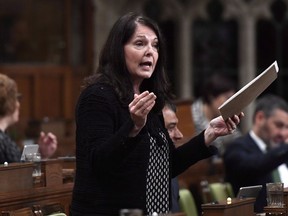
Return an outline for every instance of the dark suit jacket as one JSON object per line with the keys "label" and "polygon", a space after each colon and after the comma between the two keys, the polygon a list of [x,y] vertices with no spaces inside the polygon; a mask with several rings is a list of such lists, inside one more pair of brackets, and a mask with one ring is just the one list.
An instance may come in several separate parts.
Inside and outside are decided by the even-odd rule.
{"label": "dark suit jacket", "polygon": [[255,212],[262,212],[265,205],[267,205],[266,198],[266,183],[272,182],[272,171],[280,165],[288,161],[288,145],[282,145],[279,147],[272,149],[266,153],[263,153],[249,134],[234,140],[231,144],[229,144],[224,154],[224,161],[226,176],[225,180],[231,183],[235,194],[237,194],[240,187],[245,186],[259,185],[259,184],[263,185],[263,188],[255,202]]}

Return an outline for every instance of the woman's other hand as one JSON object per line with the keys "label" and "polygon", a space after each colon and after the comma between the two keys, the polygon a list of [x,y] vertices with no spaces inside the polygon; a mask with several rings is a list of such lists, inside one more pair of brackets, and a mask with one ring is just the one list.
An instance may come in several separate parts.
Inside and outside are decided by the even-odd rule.
{"label": "woman's other hand", "polygon": [[204,135],[205,137],[205,141],[206,145],[208,145],[218,137],[220,136],[224,136],[230,134],[234,132],[237,126],[240,122],[241,118],[244,117],[244,113],[242,111],[239,115],[235,115],[229,118],[225,121],[224,120],[221,115],[215,118],[210,121],[209,125],[205,131]]}

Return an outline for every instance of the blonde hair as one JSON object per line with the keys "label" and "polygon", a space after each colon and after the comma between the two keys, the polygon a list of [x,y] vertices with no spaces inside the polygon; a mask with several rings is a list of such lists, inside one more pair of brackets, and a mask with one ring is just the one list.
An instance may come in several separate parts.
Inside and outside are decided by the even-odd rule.
{"label": "blonde hair", "polygon": [[0,74],[0,117],[1,117],[5,116],[14,112],[16,108],[16,103],[18,95],[17,85],[15,81],[7,76],[8,75]]}

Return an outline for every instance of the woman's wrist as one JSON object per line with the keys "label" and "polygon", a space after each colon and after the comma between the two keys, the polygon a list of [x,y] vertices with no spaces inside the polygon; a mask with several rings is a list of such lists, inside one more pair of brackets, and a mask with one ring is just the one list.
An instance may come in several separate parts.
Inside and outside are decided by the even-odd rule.
{"label": "woman's wrist", "polygon": [[129,137],[136,137],[138,135],[142,128],[138,127],[134,125],[134,126],[130,132],[129,135]]}
{"label": "woman's wrist", "polygon": [[217,138],[215,134],[214,129],[210,126],[208,126],[205,131],[204,134],[205,145],[206,144],[208,146]]}

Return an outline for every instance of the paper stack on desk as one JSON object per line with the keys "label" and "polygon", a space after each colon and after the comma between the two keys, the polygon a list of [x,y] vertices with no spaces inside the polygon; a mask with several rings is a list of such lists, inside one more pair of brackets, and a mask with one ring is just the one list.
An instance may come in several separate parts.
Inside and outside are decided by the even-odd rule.
{"label": "paper stack on desk", "polygon": [[243,87],[227,100],[218,108],[224,120],[236,114],[237,115],[248,105],[262,93],[277,77],[279,69],[278,65],[276,60],[274,63],[270,65],[267,69],[251,81]]}

